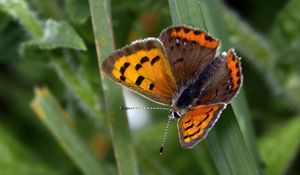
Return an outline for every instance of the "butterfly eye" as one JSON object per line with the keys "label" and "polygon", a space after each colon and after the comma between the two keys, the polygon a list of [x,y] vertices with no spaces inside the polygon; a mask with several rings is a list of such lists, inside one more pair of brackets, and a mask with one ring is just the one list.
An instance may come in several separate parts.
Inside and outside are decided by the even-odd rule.
{"label": "butterfly eye", "polygon": [[178,113],[174,111],[173,114],[174,118],[180,118],[181,117]]}
{"label": "butterfly eye", "polygon": [[177,112],[172,109],[171,109],[169,113],[169,118],[172,119],[176,119],[181,117],[181,115]]}

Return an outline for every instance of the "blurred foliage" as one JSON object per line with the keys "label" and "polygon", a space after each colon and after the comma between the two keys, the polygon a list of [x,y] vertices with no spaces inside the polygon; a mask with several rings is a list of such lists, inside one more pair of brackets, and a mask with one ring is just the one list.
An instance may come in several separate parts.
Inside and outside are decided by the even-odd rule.
{"label": "blurred foliage", "polygon": [[[71,0],[26,0],[0,0],[0,151],[0,175],[23,174],[102,174],[114,174],[118,171],[106,115],[103,109],[102,89],[97,60],[95,42],[90,14],[89,1]],[[259,162],[263,174],[299,174],[300,156],[299,152],[300,124],[299,120],[300,106],[300,61],[298,57],[300,48],[300,0],[276,0],[271,2],[254,0],[250,1],[227,0],[223,5],[217,8],[222,10],[225,25],[217,29],[226,31],[231,46],[243,57],[242,64],[245,77],[243,88],[248,103],[241,105],[240,113],[249,113],[253,125],[260,157]],[[192,150],[182,149],[179,145],[175,121],[171,124],[164,155],[160,156],[158,152],[167,117],[167,112],[154,111],[149,123],[132,131],[134,149],[140,174],[219,174],[205,142],[200,143]],[[168,1],[150,0],[143,1],[133,0],[111,0],[108,7],[111,14],[116,49],[134,40],[149,36],[156,37],[162,29],[172,24]],[[144,99],[143,104],[150,106],[158,106]],[[249,111],[244,111],[244,105],[248,105]],[[141,116],[134,116],[136,121]],[[143,100],[136,96],[135,100]],[[34,94],[34,88],[39,93]]]}

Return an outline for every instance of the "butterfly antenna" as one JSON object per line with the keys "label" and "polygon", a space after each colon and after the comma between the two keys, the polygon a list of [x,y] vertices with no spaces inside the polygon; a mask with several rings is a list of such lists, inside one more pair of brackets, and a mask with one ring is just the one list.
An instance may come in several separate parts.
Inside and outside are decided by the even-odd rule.
{"label": "butterfly antenna", "polygon": [[[205,31],[208,32],[204,18],[203,12],[202,9],[201,4],[199,4],[201,16],[201,19],[203,23]],[[200,1],[200,3],[201,3],[201,2]]]}
{"label": "butterfly antenna", "polygon": [[166,141],[167,133],[168,135],[168,130],[170,123],[171,118],[169,118],[166,126],[162,141],[161,146],[159,151],[160,155],[162,155],[164,147]]}
{"label": "butterfly antenna", "polygon": [[169,110],[169,108],[159,107],[131,107],[121,106],[120,109],[125,110]]}

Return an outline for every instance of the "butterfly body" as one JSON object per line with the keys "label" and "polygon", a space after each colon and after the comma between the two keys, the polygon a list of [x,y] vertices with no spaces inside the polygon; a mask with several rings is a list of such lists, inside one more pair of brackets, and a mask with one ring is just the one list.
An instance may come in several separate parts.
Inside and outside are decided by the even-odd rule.
{"label": "butterfly body", "polygon": [[184,148],[191,148],[204,138],[217,120],[221,112],[238,92],[242,83],[242,75],[240,62],[239,58],[232,49],[227,53],[224,52],[216,56],[216,52],[219,42],[211,36],[203,31],[186,26],[172,26],[162,31],[159,38],[150,38],[143,40],[139,40],[112,53],[102,64],[101,68],[111,79],[137,93],[155,102],[170,106],[169,118],[173,119],[178,118],[178,127],[180,142]]}
{"label": "butterfly body", "polygon": [[[172,110],[177,112],[179,116],[183,116],[188,110],[190,108],[193,106],[200,105],[198,102],[198,99],[201,99],[202,92],[207,88],[209,88],[208,84],[213,77],[215,73],[220,67],[223,61],[225,61],[226,60],[219,58],[221,57],[215,57],[201,72],[197,72],[192,79],[185,83],[181,86],[180,91],[173,99],[173,102],[172,107],[177,110]],[[204,105],[206,104],[201,104]]]}

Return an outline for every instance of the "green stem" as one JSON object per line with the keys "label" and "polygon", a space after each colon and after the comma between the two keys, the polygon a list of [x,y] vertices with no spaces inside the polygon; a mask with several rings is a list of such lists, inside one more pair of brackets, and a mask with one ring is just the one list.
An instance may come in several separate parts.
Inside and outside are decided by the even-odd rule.
{"label": "green stem", "polygon": [[[105,112],[107,117],[114,148],[115,156],[117,162],[118,168],[120,174],[128,175],[126,174],[133,175],[138,173],[136,159],[129,128],[128,122],[125,111],[120,110],[120,106],[123,106],[124,102],[122,91],[121,87],[107,79],[101,74],[104,98]],[[102,61],[105,58],[114,50],[113,35],[110,16],[109,2],[106,0],[89,0],[90,9],[91,13],[96,45],[98,59],[99,69]]]}
{"label": "green stem", "polygon": [[102,174],[104,175],[112,172],[104,165],[104,162],[98,165],[98,161],[95,156],[91,153],[87,147],[81,140],[77,135],[72,128],[75,126],[72,119],[59,105],[59,104],[46,88],[37,88],[35,91],[35,97],[31,103],[32,108],[39,118],[45,125],[50,131],[61,147],[69,156],[82,172],[88,175]]}

